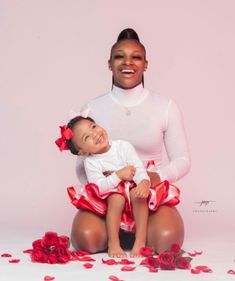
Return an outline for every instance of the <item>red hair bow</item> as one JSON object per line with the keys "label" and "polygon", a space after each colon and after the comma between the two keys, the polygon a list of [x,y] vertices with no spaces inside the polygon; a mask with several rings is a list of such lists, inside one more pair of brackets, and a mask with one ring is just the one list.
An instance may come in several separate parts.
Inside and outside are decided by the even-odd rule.
{"label": "red hair bow", "polygon": [[64,126],[60,126],[61,133],[61,137],[56,140],[55,142],[58,147],[59,147],[60,151],[67,150],[69,149],[66,143],[66,140],[70,140],[73,136],[73,134],[72,130],[65,125]]}

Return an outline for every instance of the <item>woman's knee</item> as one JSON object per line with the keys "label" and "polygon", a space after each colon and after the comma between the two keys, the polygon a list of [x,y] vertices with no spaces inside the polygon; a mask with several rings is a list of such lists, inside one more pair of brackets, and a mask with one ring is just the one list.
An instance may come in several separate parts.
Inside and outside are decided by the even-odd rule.
{"label": "woman's knee", "polygon": [[107,246],[107,238],[106,233],[101,233],[101,232],[94,229],[90,229],[88,228],[86,229],[81,229],[75,232],[72,232],[71,238],[73,246],[76,250],[83,250],[87,251],[91,253],[96,253],[104,250]]}
{"label": "woman's knee", "polygon": [[91,253],[95,253],[104,250],[107,246],[107,235],[106,230],[105,221],[101,218],[92,213],[84,211],[79,211],[75,217],[73,222],[71,235],[71,239],[73,247],[77,250],[79,249],[87,251]]}

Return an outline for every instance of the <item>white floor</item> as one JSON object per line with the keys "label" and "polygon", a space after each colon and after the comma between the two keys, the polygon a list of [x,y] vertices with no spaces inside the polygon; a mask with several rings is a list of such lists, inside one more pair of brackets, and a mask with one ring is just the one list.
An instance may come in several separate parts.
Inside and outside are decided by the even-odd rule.
{"label": "white floor", "polygon": [[0,281],[43,281],[45,275],[55,276],[55,281],[84,281],[89,280],[106,281],[110,275],[114,275],[125,281],[133,280],[137,281],[148,280],[159,280],[163,281],[167,280],[184,281],[190,280],[207,281],[214,281],[235,280],[235,275],[230,275],[226,272],[231,269],[235,270],[235,243],[233,237],[224,239],[212,237],[191,241],[185,241],[183,249],[187,251],[203,251],[202,255],[194,257],[191,263],[193,267],[199,265],[206,265],[212,269],[214,273],[202,273],[198,275],[191,274],[189,270],[161,271],[157,273],[151,273],[144,267],[139,265],[141,259],[134,259],[136,263],[136,269],[132,272],[122,272],[119,265],[109,266],[101,263],[101,258],[108,258],[107,254],[97,254],[92,256],[96,261],[92,269],[86,269],[82,266],[82,262],[73,262],[63,265],[53,265],[34,263],[31,262],[28,254],[22,254],[23,250],[31,248],[31,242],[39,238],[43,233],[37,234],[40,232],[30,233],[17,232],[13,231],[9,232],[1,230],[0,237],[0,255],[6,252],[12,254],[12,258],[19,258],[20,262],[16,264],[8,263],[9,258],[0,257]]}

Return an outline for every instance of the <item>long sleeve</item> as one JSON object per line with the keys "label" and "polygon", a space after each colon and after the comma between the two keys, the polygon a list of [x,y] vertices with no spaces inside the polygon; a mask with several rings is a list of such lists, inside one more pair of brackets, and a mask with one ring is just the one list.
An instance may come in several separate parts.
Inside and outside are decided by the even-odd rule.
{"label": "long sleeve", "polygon": [[143,180],[146,179],[146,180],[150,180],[148,175],[147,174],[146,170],[135,149],[129,142],[125,142],[126,146],[125,156],[127,160],[128,165],[132,165],[135,166],[136,170],[136,171],[135,175],[133,179],[137,185],[138,184]]}
{"label": "long sleeve", "polygon": [[183,121],[180,110],[174,102],[170,99],[168,106],[166,114],[166,129],[164,133],[164,142],[166,150],[168,155],[169,163],[165,166],[157,171],[162,181],[167,180],[170,182],[174,182],[178,180],[182,177],[189,171],[190,167],[190,158],[188,150],[187,142],[184,129]]}
{"label": "long sleeve", "polygon": [[87,177],[89,183],[94,183],[98,186],[101,193],[103,193],[111,190],[117,186],[120,182],[121,181],[118,177],[114,171],[110,176],[107,176],[107,177],[103,175],[102,169],[99,168],[99,163],[95,162],[93,159],[89,159],[87,158],[84,162],[84,166]]}

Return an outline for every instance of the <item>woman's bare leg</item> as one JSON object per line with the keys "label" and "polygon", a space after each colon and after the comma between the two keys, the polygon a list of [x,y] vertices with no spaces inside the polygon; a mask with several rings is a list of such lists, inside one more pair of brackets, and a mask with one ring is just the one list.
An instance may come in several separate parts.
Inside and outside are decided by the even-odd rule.
{"label": "woman's bare leg", "polygon": [[74,219],[72,227],[71,238],[72,244],[74,248],[87,251],[91,253],[96,253],[107,249],[107,236],[105,219],[89,211],[79,210],[76,215]]}
{"label": "woman's bare leg", "polygon": [[125,205],[125,199],[122,195],[118,194],[111,194],[107,200],[108,202],[108,208],[106,218],[106,222],[108,237],[108,255],[111,257],[116,257],[121,258],[126,257],[126,253],[123,250],[120,245],[119,236],[119,231],[121,219],[121,215]]}
{"label": "woman's bare leg", "polygon": [[147,241],[147,245],[153,248],[158,253],[165,250],[169,249],[172,243],[178,243],[181,245],[183,244],[184,236],[184,226],[183,221],[179,213],[175,207],[165,206],[160,206],[158,210],[154,213],[149,216],[148,221]]}
{"label": "woman's bare leg", "polygon": [[134,218],[136,227],[135,242],[130,254],[131,257],[139,257],[140,255],[139,251],[143,246],[144,248],[146,244],[147,230],[147,225],[149,213],[148,210],[147,199],[145,198],[138,198],[133,194],[134,190],[133,188],[130,192],[130,196],[132,205]]}

